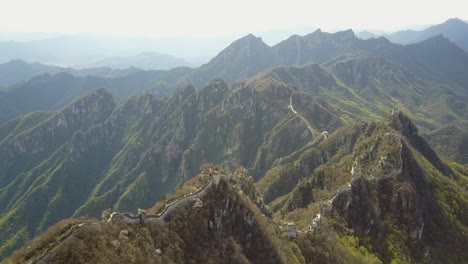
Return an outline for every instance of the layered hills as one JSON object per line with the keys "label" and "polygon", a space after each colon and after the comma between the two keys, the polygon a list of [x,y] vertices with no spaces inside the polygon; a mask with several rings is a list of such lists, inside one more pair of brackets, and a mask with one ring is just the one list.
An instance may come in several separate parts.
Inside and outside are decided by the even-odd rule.
{"label": "layered hills", "polygon": [[[269,174],[257,184],[260,193],[242,168],[234,173],[213,166],[204,166],[200,174],[181,187],[175,194],[136,216],[104,213],[103,220],[70,219],[57,224],[11,257],[8,261],[15,263],[31,261],[40,263],[81,262],[103,263],[107,262],[188,263],[211,262],[238,263],[353,263],[430,262],[460,263],[467,257],[463,247],[467,240],[467,189],[468,177],[466,167],[444,163],[418,134],[416,126],[401,112],[393,111],[386,119],[375,123],[360,122],[342,127],[326,137],[318,138],[273,167],[271,172],[291,161],[289,173],[278,177],[288,178],[298,172],[299,178],[284,195],[277,195],[267,208],[260,196],[272,185],[265,180],[272,178]],[[171,216],[158,220],[159,209],[173,199]],[[185,200],[176,197],[187,197],[201,189],[205,194],[187,203],[177,202]],[[134,222],[124,220],[130,218],[141,219]],[[298,224],[286,224],[282,221],[293,221]]]}
{"label": "layered hills", "polygon": [[[191,86],[185,87],[168,99],[158,100],[149,95],[126,99],[115,107],[111,95],[101,90],[85,97],[56,113],[43,114],[39,120],[35,115],[13,120],[3,127],[2,138],[5,160],[1,186],[3,211],[2,224],[3,244],[23,226],[29,237],[64,217],[74,215],[99,215],[102,210],[109,208],[128,210],[136,204],[147,207],[170,190],[174,190],[176,186],[196,173],[204,161],[225,162],[257,168],[259,176],[279,156],[286,155],[312,139],[312,133],[300,118],[295,118],[287,107],[290,92],[286,89],[281,97],[264,94],[251,87],[234,87],[230,89],[223,81],[215,81],[198,92]],[[326,119],[313,125],[321,129],[336,127],[341,121],[312,98],[308,98],[310,105],[315,105]],[[98,123],[90,123],[90,113],[88,109],[96,109],[105,120]],[[74,120],[85,120],[85,128],[70,124]],[[285,136],[295,136],[296,141],[290,144]],[[32,210],[37,217],[21,217]],[[62,136],[57,131],[65,130],[68,136]],[[266,157],[256,158],[260,152],[266,153]],[[70,171],[76,176],[76,181],[71,181]],[[21,135],[16,131],[25,131]],[[86,180],[80,175],[87,175]],[[91,106],[99,103],[99,107]]]}
{"label": "layered hills", "polygon": [[[441,35],[406,47],[381,39],[359,40],[351,30],[331,34],[318,31],[306,36],[294,36],[270,48],[252,34],[236,41],[208,63],[196,69],[178,68],[168,71],[137,71],[115,78],[76,76],[66,73],[41,75],[7,88],[0,95],[6,115],[0,128],[0,255],[4,257],[60,220],[71,217],[76,220],[66,220],[10,259],[17,262],[28,261],[59,262],[65,258],[88,262],[111,261],[117,256],[144,261],[181,262],[223,260],[259,263],[268,259],[272,263],[427,262],[458,262],[465,257],[460,247],[466,242],[467,171],[466,164],[467,90],[468,54]],[[89,220],[100,216],[103,211],[135,212],[137,208],[151,208],[148,219],[157,219],[162,207],[177,202],[177,197],[192,197],[174,210],[173,222],[146,223],[144,218],[129,215],[131,222],[116,226]],[[203,196],[194,196],[214,174],[204,171],[199,178],[191,179],[208,162],[219,164],[216,187],[211,191],[212,179]],[[181,255],[196,250],[207,242],[207,255]],[[100,249],[101,256],[88,248],[91,244]],[[235,178],[228,171],[243,167]],[[279,230],[282,221],[296,223]],[[131,225],[134,220],[145,225],[138,229]],[[196,232],[187,229],[198,222]],[[292,236],[293,225],[301,231]],[[94,232],[100,239],[95,241],[89,234]],[[245,180],[250,187],[239,190]],[[282,233],[294,240],[280,239]],[[447,160],[439,158],[432,146]],[[74,256],[69,248],[79,248]],[[172,198],[165,195],[177,191]]]}
{"label": "layered hills", "polygon": [[120,69],[137,68],[145,70],[168,70],[173,68],[187,66],[191,66],[190,63],[182,59],[166,54],[159,53],[155,52],[143,52],[133,56],[121,57],[112,57],[103,59],[84,65],[80,65],[80,68],[91,68],[108,67],[114,69]]}
{"label": "layered hills", "polygon": [[106,88],[110,90],[117,99],[121,100],[126,97],[144,93],[150,93],[161,98],[172,94],[180,75],[187,72],[188,68],[177,68],[170,71],[151,71],[131,70],[123,76],[112,78],[106,78],[93,76],[93,74],[81,76],[75,76],[69,73],[65,72],[54,74],[46,74],[37,76],[25,82],[16,84],[0,92],[0,100],[7,102],[1,106],[6,109],[0,114],[0,125],[17,116],[35,111],[53,111],[61,108],[90,91],[102,88]]}
{"label": "layered hills", "polygon": [[32,78],[44,74],[55,74],[65,72],[69,73],[75,76],[93,76],[105,78],[112,78],[121,77],[139,70],[138,68],[132,67],[128,67],[124,69],[113,69],[109,67],[89,68],[88,69],[76,70],[72,68],[67,68],[37,63],[30,63],[20,60],[13,60],[0,65],[0,85],[5,86],[10,86],[22,82],[27,81]]}
{"label": "layered hills", "polygon": [[[383,38],[364,40],[358,39],[351,30],[339,32],[332,34],[318,30],[305,36],[293,36],[272,47],[268,46],[259,38],[252,35],[248,35],[234,42],[206,64],[194,69],[186,68],[178,68],[167,71],[144,71],[132,72],[118,78],[107,79],[90,84],[83,84],[75,90],[81,90],[81,94],[68,94],[67,84],[62,84],[63,90],[58,90],[53,94],[44,91],[38,99],[47,100],[56,93],[62,94],[62,98],[68,98],[67,103],[91,89],[102,88],[108,88],[118,98],[124,98],[149,89],[154,93],[166,95],[172,93],[182,83],[189,83],[200,89],[210,81],[217,78],[225,80],[228,84],[252,77],[262,71],[271,67],[317,63],[327,68],[333,68],[336,63],[344,60],[362,57],[383,58],[392,63],[402,67],[416,79],[425,81],[425,86],[434,87],[445,87],[459,95],[468,96],[466,89],[468,82],[466,73],[468,70],[468,55],[456,45],[442,36],[436,36],[425,41],[405,46],[392,43]],[[8,92],[16,89],[29,90],[40,85],[42,87],[54,86],[56,82],[53,77],[47,78],[41,77],[9,88]],[[12,98],[11,105],[22,104],[21,99]],[[79,83],[80,79],[88,77],[75,77],[69,83]],[[0,118],[4,120],[10,119],[12,115]],[[37,110],[57,110],[52,107],[48,109],[34,109]],[[18,109],[19,113],[25,113],[29,112]]]}
{"label": "layered hills", "polygon": [[[230,86],[220,80],[213,81],[198,91],[190,85],[181,88],[171,97],[160,99],[149,94],[128,98],[116,105],[110,93],[102,89],[91,93],[59,111],[50,113],[35,113],[15,119],[1,128],[0,154],[4,157],[0,195],[4,213],[0,226],[4,239],[4,252],[43,231],[51,224],[65,217],[92,216],[96,217],[107,208],[124,211],[140,207],[148,207],[196,173],[203,162],[213,162],[230,167],[244,166],[254,178],[269,183],[262,189],[266,201],[271,202],[279,195],[289,193],[302,175],[284,162],[310,148],[311,144],[335,131],[343,131],[357,120],[366,121],[377,120],[391,111],[394,105],[402,104],[414,94],[420,93],[417,84],[405,94],[397,95],[383,89],[381,85],[388,77],[383,69],[397,67],[383,60],[376,60],[374,69],[382,74],[366,85],[361,92],[354,83],[338,79],[330,72],[317,64],[300,67],[281,67],[265,71],[247,81]],[[413,115],[422,125],[426,124],[422,104],[411,100]],[[341,73],[342,67],[353,65],[364,82],[368,71],[359,68],[359,62],[347,61],[336,65],[336,71]],[[402,71],[394,85],[411,84],[414,80]],[[381,91],[373,97],[367,89]],[[327,160],[331,154],[323,154],[321,161]],[[34,212],[34,217],[22,217]],[[456,156],[461,154],[456,151],[451,151]]]}
{"label": "layered hills", "polygon": [[395,43],[403,44],[407,44],[416,43],[438,35],[443,35],[459,46],[459,47],[468,52],[468,25],[466,22],[456,18],[451,18],[441,24],[435,25],[428,28],[420,31],[410,30],[401,31],[388,35],[383,35],[391,41]]}

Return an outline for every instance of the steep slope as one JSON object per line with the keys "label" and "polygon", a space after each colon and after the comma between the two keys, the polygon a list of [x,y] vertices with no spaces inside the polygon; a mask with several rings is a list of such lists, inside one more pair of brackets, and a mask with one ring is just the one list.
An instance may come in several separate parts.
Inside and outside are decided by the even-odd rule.
{"label": "steep slope", "polygon": [[[60,164],[46,167],[43,163],[51,159],[58,151],[63,156],[69,154],[62,151],[62,144],[67,141],[78,131],[88,128],[105,120],[114,108],[114,103],[111,95],[102,89],[80,99],[60,111],[53,114],[43,113],[35,113],[13,120],[0,129],[2,137],[0,145],[0,151],[2,159],[2,172],[0,178],[0,194],[2,217],[1,227],[2,255],[7,251],[19,245],[32,234],[34,228],[31,223],[39,224],[39,217],[46,204],[40,198],[44,197],[55,196],[55,201],[60,201],[60,196],[64,190],[61,187],[56,196],[47,186],[54,188],[60,185],[60,181],[49,181],[48,175],[52,172],[48,169],[60,168]],[[41,179],[33,178],[27,171],[42,170],[45,176]],[[70,181],[69,191],[66,195],[79,191]],[[58,204],[56,210],[66,210],[69,204]],[[60,219],[64,215],[60,214],[55,216],[46,216],[45,218],[52,217],[53,221]],[[14,238],[10,243],[4,243],[10,235]],[[22,197],[23,194],[29,194],[29,197]],[[48,205],[54,207],[53,202]],[[2,221],[9,218],[9,221]]]}
{"label": "steep slope", "polygon": [[466,86],[468,82],[465,77],[468,70],[468,55],[446,38],[439,36],[420,43],[406,46],[394,44],[383,38],[366,40],[357,39],[352,30],[343,31],[332,34],[318,30],[306,36],[293,36],[272,47],[267,46],[260,38],[250,35],[236,41],[225,49],[208,63],[184,75],[184,79],[198,87],[202,86],[213,78],[222,78],[229,83],[248,78],[270,67],[275,66],[301,65],[311,63],[318,63],[331,68],[337,62],[348,59],[364,56],[383,57],[389,61],[400,65],[417,77],[450,87],[454,86],[453,90],[467,96]]}
{"label": "steep slope", "polygon": [[[360,122],[340,128],[325,138],[320,138],[288,158],[294,164],[284,177],[290,177],[295,170],[300,170],[301,177],[298,184],[270,205],[275,212],[274,220],[253,183],[253,179],[246,176],[244,168],[232,173],[212,165],[204,165],[200,174],[186,183],[173,194],[166,197],[152,208],[134,215],[116,212],[105,212],[101,220],[70,219],[59,223],[8,258],[11,263],[36,262],[40,263],[81,262],[103,263],[107,262],[124,263],[131,261],[150,263],[208,263],[212,262],[233,263],[418,263],[462,263],[467,257],[464,246],[467,241],[468,169],[459,165],[449,165],[441,161],[425,140],[418,135],[418,129],[401,111],[393,111],[385,120],[375,123]],[[294,221],[286,224],[282,221]]]}
{"label": "steep slope", "polygon": [[[468,240],[466,234],[467,224],[466,206],[468,206],[466,188],[467,178],[440,161],[435,153],[424,140],[417,133],[417,129],[406,116],[398,112],[393,112],[387,124],[402,135],[394,146],[395,150],[384,149],[386,142],[379,146],[376,153],[361,154],[354,159],[358,165],[357,172],[351,182],[351,188],[341,192],[331,201],[331,213],[335,212],[344,219],[348,227],[354,229],[356,233],[361,239],[368,238],[368,242],[363,243],[367,248],[371,245],[384,261],[388,262],[393,259],[399,259],[403,261],[422,261],[456,263],[462,261],[467,257],[461,246]],[[375,161],[379,154],[381,162],[377,163]],[[385,157],[382,153],[389,153]],[[377,177],[372,180],[368,177]]]}
{"label": "steep slope", "polygon": [[453,161],[457,161],[458,163],[468,165],[468,130],[454,124],[450,124],[424,134],[424,137],[427,138],[434,147],[434,148],[441,156],[445,157],[449,160]]}
{"label": "steep slope", "polygon": [[297,35],[291,37],[279,43],[272,48],[277,56],[277,65],[300,65],[310,63],[312,62],[321,64],[339,57],[346,56],[353,56],[358,55],[363,51],[356,45],[359,41],[355,36],[353,31],[349,29],[349,30],[333,33],[323,32],[319,29],[312,33],[301,37]]}
{"label": "steep slope", "polygon": [[2,157],[2,171],[0,177],[0,186],[4,187],[10,183],[13,178],[11,176],[16,175],[23,171],[26,171],[36,166],[45,158],[47,158],[65,142],[77,131],[82,130],[102,122],[109,116],[115,106],[111,95],[107,92],[101,89],[78,100],[61,110],[53,114],[43,113],[35,113],[14,120],[0,128],[1,134],[0,152]]}
{"label": "steep slope", "polygon": [[[181,87],[173,96],[161,99],[148,94],[124,100],[105,118],[96,123],[75,130],[65,138],[60,138],[46,155],[31,156],[31,165],[20,167],[16,156],[5,155],[1,190],[4,207],[0,232],[8,233],[2,241],[11,241],[13,233],[28,225],[28,236],[32,236],[62,218],[72,216],[97,216],[106,208],[129,210],[135,206],[147,207],[196,173],[203,162],[213,162],[230,167],[243,166],[257,179],[262,179],[259,185],[268,203],[290,192],[305,174],[333,158],[332,153],[341,149],[352,149],[362,130],[359,125],[351,126],[358,120],[369,121],[380,119],[396,106],[404,106],[427,131],[444,124],[466,125],[463,108],[458,109],[456,121],[434,118],[430,114],[436,116],[449,114],[454,101],[442,102],[438,112],[422,111],[435,105],[426,94],[436,91],[451,98],[457,97],[448,90],[433,87],[417,79],[404,68],[385,59],[359,57],[336,63],[328,70],[315,63],[301,67],[280,67],[267,70],[244,82],[236,83],[230,87],[224,81],[216,80],[198,91],[192,86]],[[0,135],[8,139],[19,131],[29,138],[33,138],[30,127],[42,125],[53,113],[38,113],[15,120],[0,129]],[[344,137],[324,150],[317,150],[316,145],[336,130]],[[296,166],[294,162],[305,152],[319,156],[309,167]],[[24,223],[18,220],[37,200],[42,203],[33,205],[38,213],[34,221]],[[87,179],[79,191],[66,191],[80,176]],[[5,141],[5,153],[16,145],[11,141]],[[47,189],[42,193],[34,191],[42,186]],[[39,140],[51,140],[38,133]],[[12,228],[6,228],[13,222],[18,224]],[[437,139],[430,141],[441,144]]]}
{"label": "steep slope", "polygon": [[[3,255],[59,220],[71,216],[97,216],[105,209],[132,210],[136,207],[147,207],[196,173],[202,163],[209,161],[229,167],[244,166],[255,179],[262,179],[258,186],[275,209],[286,213],[309,204],[315,197],[306,192],[292,192],[298,183],[306,189],[316,183],[302,182],[301,178],[320,168],[324,170],[317,179],[318,186],[334,188],[349,180],[344,166],[352,166],[349,156],[362,136],[367,137],[376,129],[361,123],[379,119],[396,106],[412,112],[411,116],[427,131],[446,124],[466,127],[466,85],[466,54],[445,38],[438,37],[410,46],[395,45],[384,39],[358,40],[351,31],[329,34],[318,31],[307,37],[294,37],[271,49],[252,35],[237,43],[221,60],[212,59],[221,66],[212,68],[199,79],[200,83],[226,66],[236,74],[248,76],[271,62],[267,56],[257,64],[230,65],[230,52],[236,54],[240,62],[248,56],[248,63],[255,63],[258,53],[274,51],[285,56],[272,56],[282,63],[301,63],[318,60],[324,64],[311,64],[301,67],[279,67],[266,70],[245,81],[229,85],[222,81],[213,81],[201,89],[188,85],[180,87],[173,96],[161,99],[172,92],[181,75],[193,78],[199,70],[180,68],[169,71],[139,71],[120,78],[75,77],[65,73],[39,76],[2,94],[9,102],[22,102],[9,109],[51,110],[61,107],[81,93],[99,87],[108,87],[117,100],[149,90],[152,94],[123,99],[116,107],[108,93],[98,92],[103,99],[91,104],[100,114],[90,111],[86,103],[69,106],[58,112],[31,114],[14,120],[0,128],[2,164],[0,197],[1,201],[0,230]],[[348,159],[341,169],[321,165],[338,161],[348,154]],[[64,115],[78,122],[62,132]],[[330,171],[337,174],[332,183],[323,179]],[[294,62],[289,60],[293,53],[299,54]],[[443,146],[439,137],[430,140]],[[332,198],[327,191],[318,196]],[[450,71],[446,65],[455,65]]]}
{"label": "steep slope", "polygon": [[186,76],[187,81],[197,86],[201,86],[208,81],[215,77],[222,78],[229,82],[248,78],[272,66],[287,65],[301,65],[309,63],[318,63],[331,68],[335,63],[352,58],[364,56],[377,57],[382,57],[391,62],[401,65],[408,71],[419,78],[434,82],[437,84],[451,87],[454,91],[464,96],[468,95],[466,88],[468,83],[466,76],[468,69],[468,54],[447,39],[441,36],[435,36],[422,42],[406,46],[392,43],[384,38],[363,40],[357,38],[352,30],[348,30],[331,34],[318,30],[305,36],[292,36],[272,47],[268,46],[262,42],[260,38],[250,35],[238,40],[229,46],[207,64],[201,66]]}
{"label": "steep slope", "polygon": [[[398,111],[393,111],[384,123],[362,123],[336,131],[327,138],[296,155],[277,168],[272,168],[271,172],[258,183],[261,191],[270,197],[268,201],[275,199],[270,205],[280,219],[297,222],[299,228],[309,228],[315,236],[307,238],[312,245],[317,237],[325,239],[336,232],[339,241],[348,245],[349,250],[372,253],[385,263],[396,262],[433,262],[456,263],[463,262],[467,255],[462,246],[466,243],[468,193],[466,188],[468,180],[467,169],[457,165],[452,167],[441,161],[423,138],[418,135],[418,131],[407,116]],[[293,163],[289,175],[296,173],[301,175],[297,182],[282,193],[274,194],[271,180],[288,179],[287,174],[274,174],[274,170],[284,170],[288,163]],[[314,256],[315,261],[325,256]]]}
{"label": "steep slope", "polygon": [[[322,130],[332,130],[342,124],[334,111],[330,111],[325,103],[303,94],[301,102],[309,108],[299,109],[303,115],[299,116],[288,109],[288,105],[291,89],[286,87],[266,89],[240,83],[230,88],[223,81],[214,81],[197,92],[192,85],[178,90],[174,96],[161,100],[149,95],[130,98],[121,102],[106,119],[95,125],[90,125],[82,128],[57,143],[57,148],[49,149],[46,156],[37,156],[37,164],[20,168],[15,165],[16,157],[6,158],[4,162],[2,197],[3,212],[0,228],[4,244],[20,243],[24,238],[35,234],[64,217],[88,215],[97,216],[106,208],[127,210],[135,206],[148,207],[158,199],[197,172],[202,162],[211,161],[228,166],[241,165],[252,171],[255,177],[261,177],[276,159],[290,153],[308,143],[315,136],[309,126]],[[28,127],[34,126],[29,120],[35,120],[40,128],[47,126],[42,119],[24,117],[2,127],[4,138],[12,137],[15,128],[24,127],[25,138],[33,138]],[[13,235],[25,226],[25,237],[15,240]],[[303,116],[321,116],[310,123]],[[14,148],[14,142],[5,141],[6,149]],[[34,217],[21,217],[34,212]],[[288,137],[295,137],[294,142],[289,142]],[[38,140],[47,135],[37,134]],[[51,114],[43,114],[45,119]],[[84,112],[77,108],[76,113]]]}
{"label": "steep slope", "polygon": [[246,79],[263,70],[275,64],[275,58],[269,46],[264,43],[261,39],[250,34],[235,41],[223,50],[215,57],[206,64],[196,69],[186,77],[190,82],[197,86],[202,86],[208,81],[215,78],[222,79],[230,83],[240,80]]}
{"label": "steep slope", "polygon": [[[467,96],[467,89],[468,79],[465,74],[468,68],[468,54],[444,37],[440,35],[434,37],[418,43],[405,46],[392,46],[392,48],[378,48],[375,52],[391,61],[401,64],[414,75],[421,79],[443,86],[448,86],[455,92],[460,95]],[[377,38],[376,42],[380,41]]]}
{"label": "steep slope", "polygon": [[467,125],[466,121],[468,120],[466,104],[466,97],[458,95],[448,88],[435,85],[432,82],[411,73],[406,68],[382,58],[361,57],[359,58],[347,60],[336,63],[331,69],[336,76],[366,100],[388,106],[395,106],[408,109],[417,123],[425,128],[430,129],[449,123],[457,123],[463,126]]}
{"label": "steep slope", "polygon": [[[280,67],[267,70],[251,78],[246,82],[261,89],[265,87],[289,87],[293,90],[308,94],[319,98],[342,113],[352,117],[358,115],[362,118],[372,118],[383,116],[393,108],[397,107],[408,110],[417,123],[428,131],[446,124],[456,124],[464,127],[468,125],[468,120],[466,104],[466,97],[457,95],[451,90],[417,78],[410,72],[400,65],[391,62],[383,58],[361,57],[345,60],[336,63],[331,67],[327,69],[316,64],[312,64],[300,67]],[[292,94],[292,99],[300,107],[301,99]]]}
{"label": "steep slope", "polygon": [[[116,221],[106,223],[95,221],[83,221],[71,220],[54,227],[33,243],[31,250],[25,249],[10,259],[14,263],[28,261],[54,263],[66,261],[70,263],[83,262],[101,263],[107,261],[115,263],[135,262],[155,263],[265,263],[266,259],[270,263],[301,263],[286,240],[278,238],[279,232],[271,218],[262,215],[260,199],[251,180],[241,173],[221,175],[219,182],[215,183],[201,199],[178,207],[167,220],[147,223],[140,227]],[[203,173],[197,179],[207,178]]]}

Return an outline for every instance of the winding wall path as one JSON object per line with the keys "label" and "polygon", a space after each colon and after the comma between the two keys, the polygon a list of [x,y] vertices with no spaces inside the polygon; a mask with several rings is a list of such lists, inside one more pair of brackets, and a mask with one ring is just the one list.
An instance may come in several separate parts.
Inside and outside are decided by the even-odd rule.
{"label": "winding wall path", "polygon": [[167,219],[172,213],[176,209],[181,206],[184,206],[192,202],[196,202],[198,200],[203,198],[213,186],[217,186],[222,178],[220,177],[225,177],[229,180],[232,176],[231,174],[225,175],[218,174],[214,175],[204,188],[195,193],[181,198],[167,205],[163,211],[157,215],[142,215],[144,214],[133,215],[117,212],[112,213],[108,221],[108,222],[113,223],[122,221],[128,224],[143,224],[149,222],[166,221]]}
{"label": "winding wall path", "polygon": [[288,107],[289,108],[290,108],[292,112],[301,118],[306,125],[310,131],[314,139],[316,137],[315,133],[311,127],[302,115],[301,115],[293,108],[292,99],[292,94],[293,96],[292,92],[290,98],[290,103]]}

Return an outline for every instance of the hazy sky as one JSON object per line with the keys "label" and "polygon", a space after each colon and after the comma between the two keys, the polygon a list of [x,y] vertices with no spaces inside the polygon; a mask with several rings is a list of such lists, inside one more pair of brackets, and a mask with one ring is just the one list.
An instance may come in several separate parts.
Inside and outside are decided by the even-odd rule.
{"label": "hazy sky", "polygon": [[390,30],[411,25],[431,24],[440,23],[451,17],[468,18],[468,11],[466,1],[456,0],[435,1],[421,0],[357,0],[349,1],[325,0],[321,1],[309,0],[286,0],[282,1],[266,0],[183,0],[134,0],[130,1],[114,0],[0,0],[0,31],[83,33],[92,33],[117,35],[172,36],[213,36],[286,29],[307,26],[329,30],[348,28],[359,29],[379,29]]}

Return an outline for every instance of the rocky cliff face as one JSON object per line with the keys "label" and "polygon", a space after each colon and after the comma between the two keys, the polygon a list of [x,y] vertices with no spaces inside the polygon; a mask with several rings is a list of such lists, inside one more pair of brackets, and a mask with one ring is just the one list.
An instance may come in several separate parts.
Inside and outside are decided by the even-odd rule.
{"label": "rocky cliff face", "polygon": [[[396,113],[384,123],[379,122],[380,115],[391,111],[393,105],[401,105],[406,96],[396,97],[379,86],[376,92],[368,87],[381,83],[416,96],[423,87],[408,71],[385,59],[367,59],[351,59],[344,63],[330,62],[327,69],[317,64],[300,67],[281,67],[267,70],[246,81],[229,85],[217,79],[201,89],[188,85],[181,86],[173,96],[161,100],[149,94],[129,98],[116,105],[107,93],[100,91],[55,113],[35,113],[15,120],[0,129],[0,153],[5,170],[1,172],[0,206],[3,213],[0,220],[0,253],[5,255],[24,241],[44,230],[54,222],[70,216],[99,216],[105,208],[126,211],[139,207],[146,208],[195,174],[204,162],[213,162],[232,168],[243,165],[258,182],[258,186],[265,199],[281,219],[299,222],[299,228],[307,229],[308,220],[300,217],[307,213],[311,217],[320,212],[320,207],[348,184],[359,171],[373,177],[395,177],[404,169],[402,153],[410,153],[419,164],[427,162],[430,166],[419,165],[463,183],[463,167],[456,170],[443,162],[417,133],[416,127],[406,116]],[[446,110],[445,106],[456,101],[448,100],[440,105],[428,100],[416,108],[439,106],[443,110],[437,114],[456,116],[455,121],[463,125],[463,116]],[[420,112],[411,115],[428,130],[437,122]],[[350,32],[326,37],[327,43],[335,38],[344,38],[344,42],[356,44]],[[262,47],[258,39],[250,37],[246,39],[252,49]],[[353,74],[367,76],[355,82],[348,79],[347,70]],[[455,93],[442,89],[447,99],[456,97]],[[436,200],[452,198],[453,191],[448,192]],[[361,185],[371,191],[373,185],[365,182]],[[418,196],[410,196],[410,200],[419,201]],[[22,156],[28,163],[19,163]]]}
{"label": "rocky cliff face", "polygon": [[3,137],[0,146],[0,155],[3,161],[0,176],[0,182],[2,187],[6,186],[14,179],[14,175],[22,171],[26,171],[37,165],[41,160],[50,155],[55,151],[77,131],[86,129],[102,122],[110,115],[115,106],[112,96],[104,90],[99,90],[78,100],[54,114],[50,115],[36,116],[30,118],[37,119],[41,121],[29,120],[26,121],[21,119],[14,120],[2,128]]}
{"label": "rocky cliff face", "polygon": [[[378,169],[371,167],[359,155],[355,162],[358,168],[354,174],[349,187],[339,192],[332,200],[330,209],[332,215],[337,214],[345,220],[347,226],[351,228],[362,237],[367,237],[371,239],[370,243],[386,263],[397,258],[408,261],[425,262],[434,262],[445,261],[446,253],[442,253],[442,249],[453,253],[449,261],[462,260],[461,248],[450,241],[466,241],[467,238],[460,233],[454,237],[448,234],[456,231],[447,226],[450,221],[444,210],[444,199],[437,195],[443,187],[431,177],[443,177],[447,180],[457,178],[453,170],[443,163],[425,141],[418,134],[417,129],[405,115],[395,110],[386,122],[398,135],[385,134],[383,140],[393,140],[396,148],[388,152],[381,149],[378,144],[375,152],[370,152],[366,159],[378,161]],[[455,213],[455,222],[466,220],[466,216]],[[386,245],[393,244],[394,249],[379,245]],[[442,246],[443,241],[448,244]]]}
{"label": "rocky cliff face", "polygon": [[19,252],[10,259],[13,263],[32,261],[38,263],[59,263],[65,261],[69,263],[91,262],[98,263],[105,261],[120,263],[135,261],[149,263],[208,263],[212,262],[233,263],[265,263],[266,259],[270,263],[290,263],[287,258],[294,256],[285,241],[278,239],[275,226],[271,218],[262,214],[259,208],[259,198],[252,181],[240,172],[233,175],[224,175],[217,184],[213,186],[203,198],[198,201],[181,206],[172,213],[170,218],[164,221],[135,226],[121,223],[107,223],[95,221],[70,221],[59,224],[35,241],[32,246]]}
{"label": "rocky cliff face", "polygon": [[[252,177],[246,177],[244,168],[232,174],[217,167],[205,167],[199,176],[191,179],[172,196],[167,197],[146,212],[149,216],[161,212],[165,204],[175,204],[206,186],[212,174],[221,177],[197,199],[190,199],[172,208],[170,215],[159,221],[143,221],[128,224],[105,220],[106,224],[94,221],[68,220],[54,227],[10,258],[14,263],[28,261],[60,262],[64,260],[92,262],[112,261],[116,262],[135,261],[152,263],[183,262],[266,263],[389,263],[393,262],[460,263],[467,257],[463,247],[466,242],[468,195],[464,187],[468,182],[468,170],[462,166],[443,162],[418,133],[418,129],[406,115],[395,109],[386,119],[379,122],[358,122],[344,126],[328,134],[321,135],[291,154],[276,160],[264,178],[257,185],[261,191],[256,190]],[[108,182],[114,176],[110,175],[92,194],[96,198],[79,209],[77,214],[99,207],[98,201],[111,199],[105,188],[113,185]],[[164,102],[154,103],[148,95],[128,104],[145,105],[138,117],[164,110]],[[199,93],[188,87],[171,100],[193,103]],[[213,100],[203,100],[204,106],[212,104],[223,109],[240,109],[229,104],[215,104]],[[133,191],[129,187],[121,197],[138,201],[139,196],[126,196]],[[104,138],[131,138],[131,134],[117,133]],[[185,132],[168,142],[183,142]],[[145,178],[143,173],[132,185],[140,184]],[[118,183],[111,192],[118,193],[123,183]],[[133,171],[137,176],[143,165],[139,164]],[[288,232],[282,235],[280,227],[289,226]],[[84,135],[81,145],[91,146]],[[116,208],[121,209],[123,199],[119,197]],[[129,204],[126,211],[135,211],[137,207]],[[223,111],[213,111],[213,115],[222,115]],[[126,108],[117,107],[121,115]],[[171,148],[172,153],[178,153],[178,148]],[[228,98],[236,100],[236,95],[231,94]],[[270,207],[265,206],[262,193]],[[86,151],[78,156],[90,156]],[[216,91],[225,92],[221,85]],[[282,222],[293,222],[282,226]],[[64,188],[65,193],[72,191]],[[124,177],[122,181],[130,181]]]}
{"label": "rocky cliff face", "polygon": [[[290,220],[303,221],[309,214],[320,213],[329,221],[321,227],[312,221],[310,225],[319,236],[330,226],[338,233],[339,237],[348,239],[350,233],[358,239],[357,247],[363,246],[385,263],[396,261],[432,263],[444,262],[457,263],[465,258],[461,244],[468,239],[465,234],[467,217],[465,213],[467,192],[461,187],[467,183],[466,172],[455,169],[443,162],[418,133],[417,128],[405,114],[394,110],[382,124],[362,126],[361,135],[348,150],[342,149],[341,155],[336,154],[329,160],[323,160],[322,166],[313,168],[301,179],[291,192],[269,204],[279,217]],[[334,133],[326,140],[333,140]],[[303,158],[295,162],[304,162]],[[308,154],[317,159],[315,155]],[[448,204],[453,203],[453,207]]]}
{"label": "rocky cliff face", "polygon": [[[36,125],[28,123],[34,129],[24,132],[24,139],[5,143],[6,150],[14,149],[18,154],[4,160],[5,168],[3,180],[5,186],[0,192],[4,213],[0,230],[5,234],[3,242],[12,239],[17,230],[25,226],[28,236],[33,236],[61,218],[72,216],[99,215],[104,209],[129,210],[135,207],[148,207],[165,194],[195,174],[203,162],[215,162],[229,167],[244,166],[257,178],[261,177],[276,159],[289,154],[306,144],[313,138],[307,119],[296,116],[287,106],[289,98],[289,88],[276,86],[277,93],[261,89],[254,85],[240,84],[229,87],[224,81],[214,81],[198,92],[193,86],[186,86],[178,90],[175,95],[164,100],[158,100],[149,94],[128,99],[115,106],[109,94],[99,91],[95,96],[87,97],[57,113],[41,116]],[[299,109],[306,117],[328,115],[329,119],[314,123],[322,129],[332,130],[340,122],[333,112],[329,112],[311,97],[303,97],[299,106],[308,102],[315,107]],[[5,138],[14,138],[14,129],[23,123],[15,120],[15,125],[4,126]],[[22,152],[28,155],[29,166],[14,166]],[[22,148],[29,147],[29,141],[37,143],[38,154],[31,151],[20,152]],[[48,148],[40,151],[40,144],[46,144]],[[296,139],[292,142],[288,141],[290,136]],[[20,215],[29,215],[26,219]]]}

